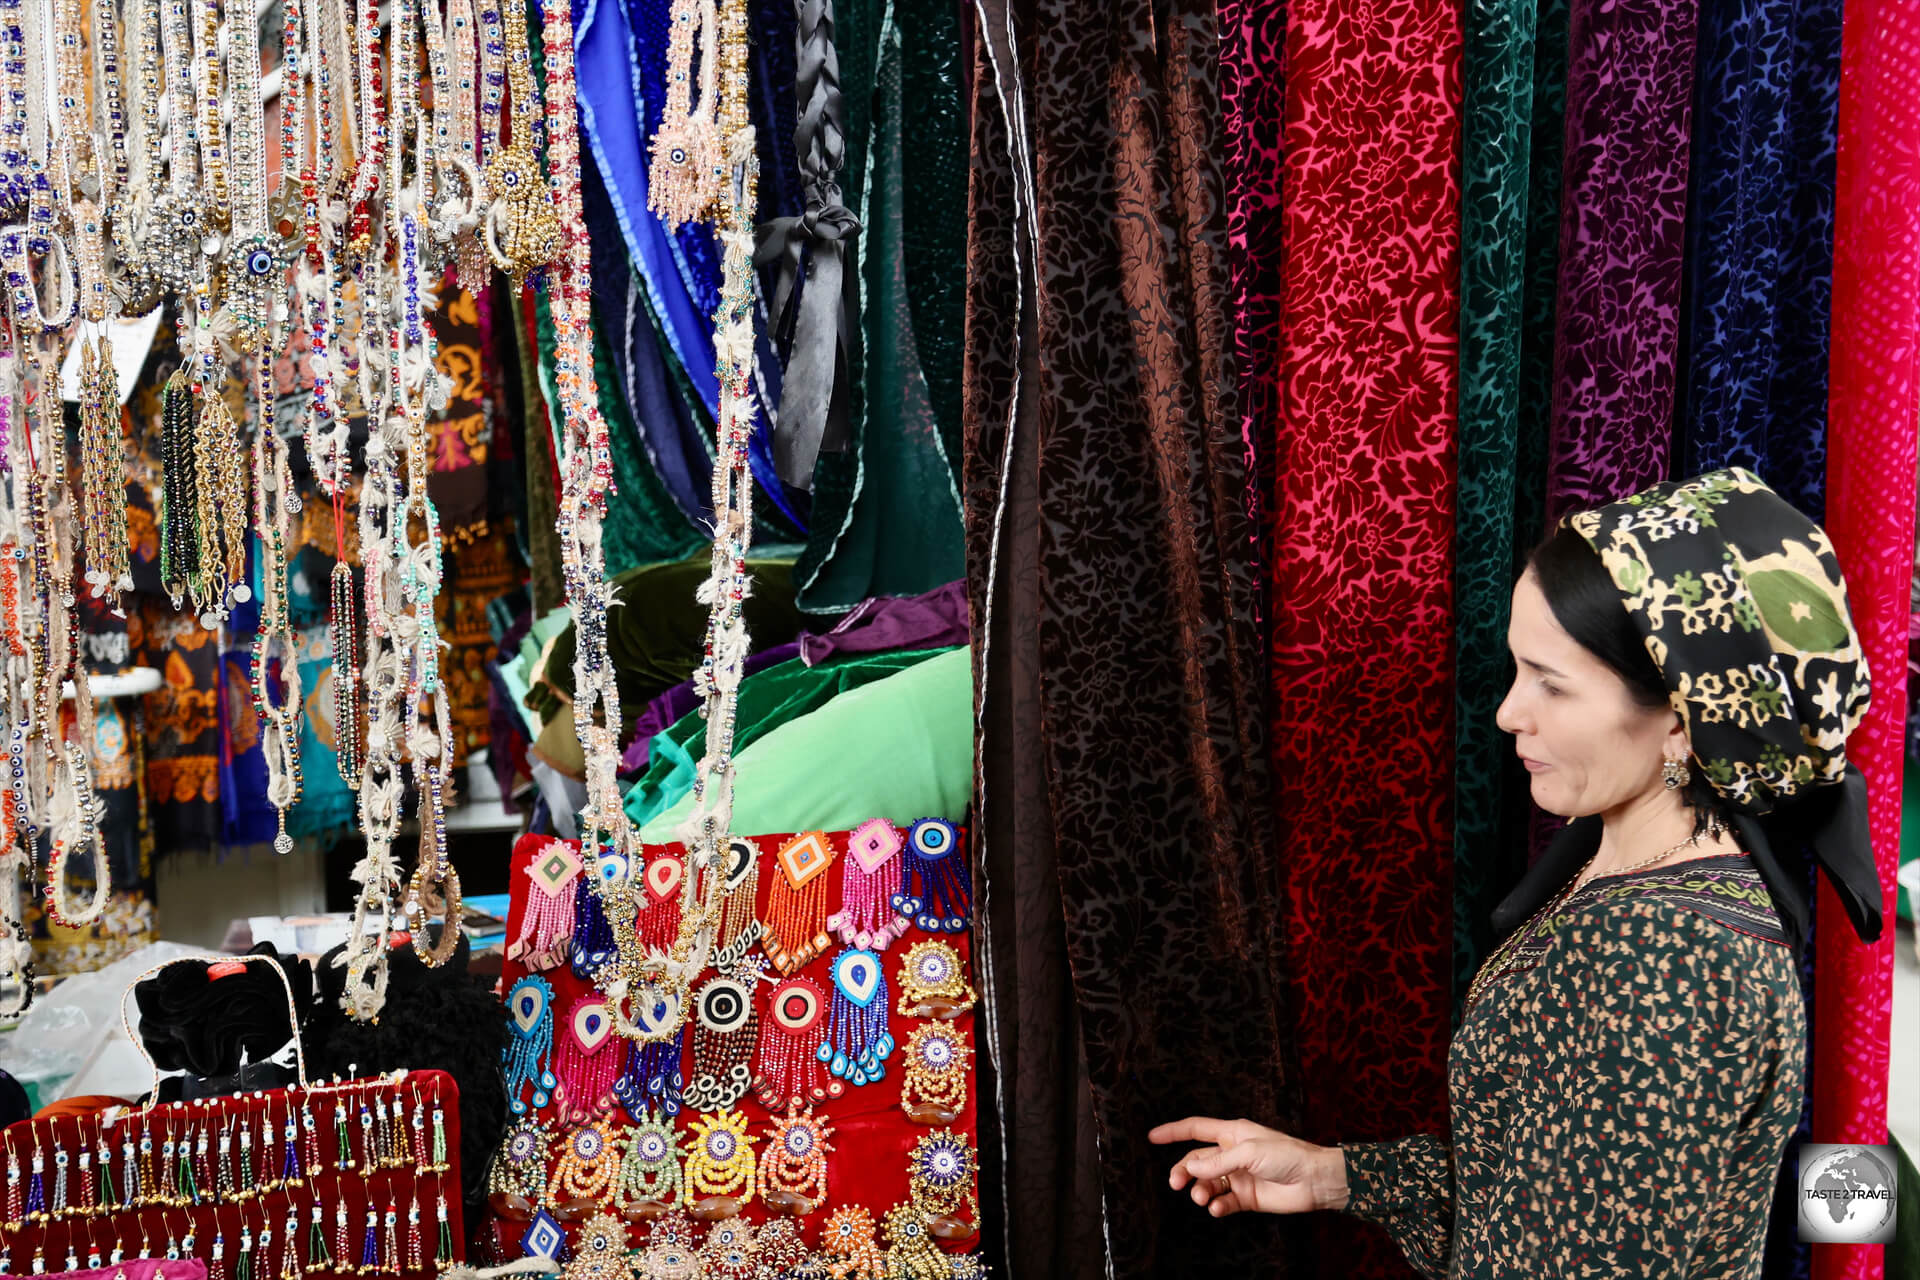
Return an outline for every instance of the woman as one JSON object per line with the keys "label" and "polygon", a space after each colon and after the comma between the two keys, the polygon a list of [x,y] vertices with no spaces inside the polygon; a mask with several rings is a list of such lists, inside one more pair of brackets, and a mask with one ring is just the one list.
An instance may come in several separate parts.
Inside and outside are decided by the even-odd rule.
{"label": "woman", "polygon": [[1535,802],[1573,820],[1493,916],[1501,942],[1475,975],[1449,1055],[1451,1134],[1322,1147],[1246,1121],[1187,1118],[1152,1130],[1153,1142],[1201,1141],[1174,1165],[1169,1181],[1213,1214],[1338,1209],[1381,1224],[1427,1277],[1758,1275],[1779,1160],[1802,1111],[1806,1023],[1796,969],[1807,921],[1803,872],[1775,856],[1812,843],[1863,940],[1879,936],[1881,892],[1866,835],[1864,787],[1843,746],[1868,707],[1868,677],[1827,536],[1747,471],[1735,469],[1664,485],[1561,522],[1515,587],[1508,638],[1518,673],[1496,716],[1528,769]]}

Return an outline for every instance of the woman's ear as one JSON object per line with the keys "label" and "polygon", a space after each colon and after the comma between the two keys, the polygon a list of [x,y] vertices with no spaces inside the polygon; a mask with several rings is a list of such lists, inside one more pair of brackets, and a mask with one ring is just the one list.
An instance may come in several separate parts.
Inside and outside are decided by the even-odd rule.
{"label": "woman's ear", "polygon": [[1677,711],[1672,716],[1672,724],[1663,744],[1663,753],[1666,758],[1687,761],[1692,759],[1691,743],[1685,722]]}

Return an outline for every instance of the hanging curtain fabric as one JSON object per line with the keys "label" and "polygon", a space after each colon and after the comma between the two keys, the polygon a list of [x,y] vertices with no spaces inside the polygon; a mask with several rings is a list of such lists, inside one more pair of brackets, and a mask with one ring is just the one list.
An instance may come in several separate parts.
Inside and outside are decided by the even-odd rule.
{"label": "hanging curtain fabric", "polygon": [[[1271,490],[1270,456],[1263,446],[1268,425],[1279,417],[1282,403],[1280,326],[1283,291],[1284,238],[1282,233],[1284,78],[1271,69],[1284,56],[1285,0],[1225,0],[1219,5],[1221,48],[1221,93],[1228,205],[1227,214],[1231,311],[1241,416],[1241,434],[1247,469],[1246,506],[1253,537],[1253,569],[1263,582],[1264,494]],[[1263,591],[1257,598],[1264,630],[1267,605]]]}
{"label": "hanging curtain fabric", "polygon": [[1272,854],[1241,431],[1231,368],[1214,6],[1053,0],[1012,9],[989,0],[980,10],[969,247],[965,412],[968,557],[979,675],[976,761],[982,960],[995,1078],[983,1178],[1005,1218],[986,1228],[1010,1275],[1277,1275],[1287,1265],[1280,1223],[1255,1216],[1226,1229],[1166,1190],[1167,1151],[1146,1144],[1150,1125],[1194,1110],[1292,1123],[1279,1007],[1280,877]]}
{"label": "hanging curtain fabric", "polygon": [[[1467,986],[1492,942],[1489,912],[1525,869],[1522,842],[1501,837],[1506,791],[1517,782],[1510,740],[1494,720],[1513,671],[1505,640],[1514,570],[1527,545],[1516,536],[1523,491],[1538,482],[1519,465],[1543,451],[1548,415],[1524,394],[1528,381],[1526,333],[1536,246],[1530,242],[1535,157],[1544,150],[1537,129],[1547,132],[1556,159],[1561,125],[1557,83],[1564,57],[1536,48],[1536,0],[1478,0],[1467,7],[1461,223],[1461,366],[1455,585],[1456,729],[1452,1023],[1456,1026]],[[1564,32],[1564,23],[1545,32],[1548,40]]]}
{"label": "hanging curtain fabric", "polygon": [[[1288,974],[1308,1140],[1325,1143],[1448,1131],[1445,1060],[1450,1034],[1452,936],[1453,564],[1461,194],[1457,184],[1463,38],[1456,6],[1437,0],[1416,0],[1377,11],[1371,27],[1345,22],[1337,5],[1300,5],[1289,11],[1284,72],[1287,83],[1284,408],[1269,430],[1277,478],[1270,516],[1272,746],[1277,819],[1288,892]],[[1387,1237],[1323,1214],[1310,1227],[1321,1263],[1355,1275],[1398,1275],[1403,1267]]]}
{"label": "hanging curtain fabric", "polygon": [[[1907,636],[1913,568],[1917,389],[1916,340],[1920,338],[1920,15],[1909,5],[1883,0],[1856,0],[1845,8],[1837,149],[1827,474],[1829,531],[1839,556],[1874,688],[1870,710],[1847,749],[1867,779],[1873,845],[1889,915],[1899,847]],[[1862,944],[1844,927],[1828,927],[1816,938],[1816,992],[1812,1040],[1813,1129],[1826,1141],[1885,1142],[1887,1131],[1889,1021],[1895,929],[1885,928],[1875,944]],[[1882,1250],[1824,1249],[1812,1262],[1814,1280],[1878,1280]],[[1823,877],[1817,912],[1827,922],[1842,920],[1839,898]]]}
{"label": "hanging curtain fabric", "polygon": [[1646,5],[1624,5],[1574,0],[1570,9],[1566,137],[1547,518],[1615,500],[1667,477],[1672,432],[1696,16],[1695,0]]}
{"label": "hanging curtain fabric", "polygon": [[[857,310],[862,334],[854,355],[859,371],[858,394],[849,401],[855,429],[848,451],[823,455],[815,470],[809,544],[795,567],[801,607],[810,612],[840,612],[871,596],[917,595],[965,573],[959,496],[919,357],[905,264],[907,204],[961,199],[962,170],[957,166],[938,175],[945,187],[911,191],[905,186],[905,142],[958,126],[958,112],[909,108],[902,91],[905,62],[953,47],[904,50],[892,0],[882,0],[860,21],[844,21],[838,32],[849,128],[847,174],[857,175],[857,219],[861,223]],[[851,48],[863,31],[868,41],[868,145],[858,157],[851,140],[857,116],[852,99],[860,82]],[[847,19],[860,8],[858,2],[840,6],[837,15]],[[957,95],[958,76],[943,78]],[[946,21],[958,23],[949,5]]]}
{"label": "hanging curtain fabric", "polygon": [[[1682,317],[1678,473],[1691,474],[1731,465],[1750,467],[1813,520],[1824,520],[1834,191],[1841,29],[1840,0],[1706,0],[1700,7],[1695,105],[1690,155],[1686,309]],[[1811,1249],[1798,1239],[1798,1144],[1811,1138],[1812,1097],[1817,1088],[1811,1081],[1799,1128],[1783,1159],[1770,1226],[1766,1274],[1784,1278],[1808,1274]],[[1817,1001],[1812,969],[1817,944],[1803,951],[1800,978],[1811,1011]]]}
{"label": "hanging curtain fabric", "polygon": [[1688,285],[1682,328],[1678,471],[1688,475],[1725,466],[1747,466],[1816,522],[1824,516],[1834,169],[1840,63],[1841,4],[1833,0],[1705,0],[1699,11],[1698,76],[1689,166]]}

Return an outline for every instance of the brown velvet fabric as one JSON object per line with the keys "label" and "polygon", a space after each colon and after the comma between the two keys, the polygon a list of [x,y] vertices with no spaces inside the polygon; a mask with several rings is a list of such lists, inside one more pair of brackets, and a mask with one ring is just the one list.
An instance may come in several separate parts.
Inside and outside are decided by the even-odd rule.
{"label": "brown velvet fabric", "polygon": [[983,1122],[983,1179],[1003,1182],[1003,1250],[1008,1275],[1282,1275],[1284,1223],[1268,1217],[1217,1223],[1165,1184],[1172,1153],[1146,1144],[1150,1125],[1196,1111],[1286,1124],[1291,1111],[1279,1002],[1279,891],[1268,816],[1262,650],[1255,625],[1245,469],[1228,339],[1214,14],[1211,5],[1059,0],[1014,4],[985,0],[976,60],[968,297],[964,483],[980,721],[977,773],[980,979],[990,1005],[982,1104],[997,1108],[1001,1134]]}

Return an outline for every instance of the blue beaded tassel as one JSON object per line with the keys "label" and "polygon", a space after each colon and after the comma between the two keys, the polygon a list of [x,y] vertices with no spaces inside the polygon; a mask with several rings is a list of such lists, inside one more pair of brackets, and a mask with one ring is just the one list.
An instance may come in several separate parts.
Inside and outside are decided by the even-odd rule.
{"label": "blue beaded tassel", "polygon": [[888,989],[878,954],[867,949],[846,948],[832,964],[834,990],[829,1033],[815,1053],[831,1074],[857,1086],[877,1082],[885,1077],[884,1061],[896,1047],[888,1029]]}
{"label": "blue beaded tassel", "polygon": [[532,1108],[545,1108],[558,1082],[552,1068],[553,1015],[551,986],[537,975],[520,978],[509,992],[507,1002],[510,1036],[503,1060],[510,1109],[516,1116],[528,1112],[528,1104],[519,1096],[526,1085],[533,1085]]}
{"label": "blue beaded tassel", "polygon": [[[589,876],[576,877],[574,890],[575,924],[569,951],[571,968],[576,977],[589,979],[617,958],[617,944],[597,894],[591,886]],[[603,876],[609,873],[604,864],[599,870]],[[615,858],[624,865],[625,859]]]}
{"label": "blue beaded tassel", "polygon": [[613,1086],[613,1094],[633,1121],[639,1123],[652,1104],[657,1102],[669,1117],[678,1115],[683,1108],[683,1032],[666,1041],[630,1042],[624,1072]]}
{"label": "blue beaded tassel", "polygon": [[899,914],[910,917],[919,928],[930,933],[958,933],[968,928],[971,892],[970,875],[955,827],[942,819],[924,818],[912,825],[902,856],[902,889],[891,896],[890,903]]}

